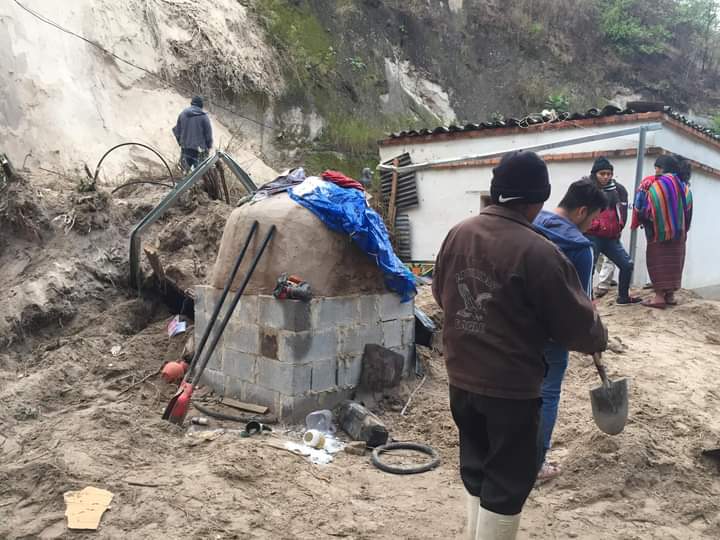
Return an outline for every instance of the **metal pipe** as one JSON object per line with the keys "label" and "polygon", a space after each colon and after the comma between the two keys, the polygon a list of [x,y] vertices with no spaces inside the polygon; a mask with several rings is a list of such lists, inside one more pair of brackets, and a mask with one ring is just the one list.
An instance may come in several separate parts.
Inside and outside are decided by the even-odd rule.
{"label": "metal pipe", "polygon": [[[644,127],[640,129],[639,137],[635,176],[634,188],[630,197],[632,197],[633,204],[629,205],[628,211],[629,213],[633,211],[634,201],[634,197],[638,190],[643,177],[643,170],[646,145],[646,135],[647,131]],[[631,232],[629,255],[634,262],[637,248],[637,241],[638,229],[632,229]]]}
{"label": "metal pipe", "polygon": [[541,144],[519,148],[513,148],[477,155],[431,161],[406,166],[396,167],[392,165],[379,164],[377,168],[382,171],[395,171],[401,173],[428,169],[435,166],[452,164],[478,160],[497,158],[509,152],[521,150],[537,152],[567,146],[582,144],[602,140],[637,134],[643,130],[645,132],[662,130],[662,123],[652,123],[641,126],[611,131],[609,132],[562,140],[550,143]]}
{"label": "metal pipe", "polygon": [[247,191],[251,194],[256,192],[258,188],[250,177],[235,161],[231,156],[222,151],[218,151],[217,153],[224,163],[225,162],[238,179],[239,179]]}
{"label": "metal pipe", "polygon": [[95,172],[92,178],[93,183],[96,183],[99,175],[101,165],[108,155],[115,150],[121,147],[128,146],[139,146],[148,150],[155,154],[162,162],[165,166],[172,182],[175,183],[175,179],[168,163],[162,155],[155,149],[145,144],[136,142],[125,142],[114,146],[105,152],[105,153],[101,158],[96,166]]}

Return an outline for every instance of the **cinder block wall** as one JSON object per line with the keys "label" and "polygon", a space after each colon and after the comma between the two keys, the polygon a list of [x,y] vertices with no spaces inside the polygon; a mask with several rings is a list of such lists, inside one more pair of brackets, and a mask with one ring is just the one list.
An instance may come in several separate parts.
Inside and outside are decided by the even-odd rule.
{"label": "cinder block wall", "polygon": [[[395,293],[314,298],[311,302],[278,300],[271,296],[248,296],[241,299],[204,373],[203,381],[221,395],[267,406],[284,421],[299,421],[311,410],[331,407],[348,397],[359,383],[364,345],[370,343],[380,344],[401,354],[405,357],[404,374],[414,368],[414,314],[412,302],[402,304]],[[197,286],[196,291],[195,314],[195,337],[198,344],[205,329],[221,291],[209,286]],[[225,306],[231,302],[231,292]]]}

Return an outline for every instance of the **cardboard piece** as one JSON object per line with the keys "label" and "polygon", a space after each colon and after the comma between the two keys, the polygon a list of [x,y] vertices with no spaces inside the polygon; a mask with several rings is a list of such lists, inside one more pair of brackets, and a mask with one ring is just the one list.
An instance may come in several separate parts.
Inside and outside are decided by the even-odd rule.
{"label": "cardboard piece", "polygon": [[221,403],[222,404],[233,408],[258,414],[264,414],[268,412],[268,407],[254,404],[250,403],[243,402],[229,398],[223,397]]}
{"label": "cardboard piece", "polygon": [[89,486],[79,491],[69,491],[64,493],[64,498],[66,505],[66,515],[69,529],[74,529],[97,530],[102,516],[109,506],[114,496],[110,491]]}

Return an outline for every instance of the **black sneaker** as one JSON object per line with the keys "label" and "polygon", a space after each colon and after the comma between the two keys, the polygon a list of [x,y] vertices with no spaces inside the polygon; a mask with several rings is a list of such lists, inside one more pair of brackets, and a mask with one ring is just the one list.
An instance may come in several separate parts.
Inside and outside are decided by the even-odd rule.
{"label": "black sneaker", "polygon": [[617,305],[628,305],[637,304],[642,302],[642,298],[637,297],[633,297],[627,296],[629,297],[618,297],[616,301]]}

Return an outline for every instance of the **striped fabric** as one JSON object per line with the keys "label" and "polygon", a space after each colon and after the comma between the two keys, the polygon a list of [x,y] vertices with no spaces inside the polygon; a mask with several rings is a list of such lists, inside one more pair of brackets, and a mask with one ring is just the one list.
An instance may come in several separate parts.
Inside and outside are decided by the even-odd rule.
{"label": "striped fabric", "polygon": [[659,176],[649,176],[644,179],[635,197],[632,224],[632,228],[637,228],[645,223],[653,226],[653,237],[652,242],[662,242],[683,239],[689,229],[692,215],[692,194],[689,186],[673,174],[666,174]]}

